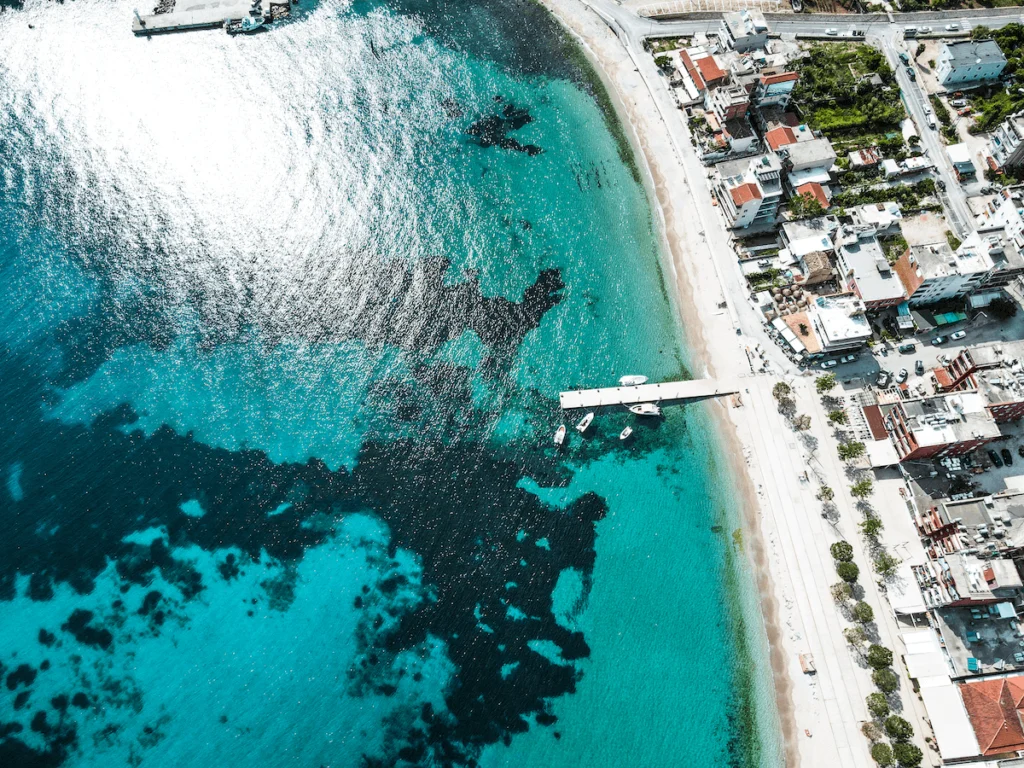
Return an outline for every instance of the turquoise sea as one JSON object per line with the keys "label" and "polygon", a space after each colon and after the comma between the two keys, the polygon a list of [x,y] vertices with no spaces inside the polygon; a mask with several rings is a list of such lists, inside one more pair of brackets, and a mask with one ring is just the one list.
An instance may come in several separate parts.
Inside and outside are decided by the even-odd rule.
{"label": "turquoise sea", "polygon": [[590,430],[556,449],[551,438],[560,422],[559,389],[610,384],[629,372],[661,380],[689,375],[687,353],[660,267],[663,258],[638,170],[603,89],[581,54],[539,6],[531,2],[305,1],[290,21],[264,34],[232,39],[217,31],[136,40],[128,0],[25,1],[0,13],[0,766],[773,766],[781,763],[767,654],[729,478],[708,411],[694,405],[640,423],[623,409],[601,410]]}

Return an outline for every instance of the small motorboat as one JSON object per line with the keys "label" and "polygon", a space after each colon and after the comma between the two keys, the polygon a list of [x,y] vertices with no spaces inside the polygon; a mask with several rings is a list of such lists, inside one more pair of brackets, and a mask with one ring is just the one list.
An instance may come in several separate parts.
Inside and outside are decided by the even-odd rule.
{"label": "small motorboat", "polygon": [[632,413],[639,416],[661,416],[661,411],[660,407],[653,403],[641,403],[635,405],[629,406],[628,410]]}
{"label": "small motorboat", "polygon": [[620,378],[619,381],[620,386],[636,386],[644,384],[648,381],[647,376],[637,375],[628,375]]}
{"label": "small motorboat", "polygon": [[576,429],[581,433],[585,432],[592,422],[594,418],[594,412],[588,412],[584,417],[576,426]]}
{"label": "small motorboat", "polygon": [[244,34],[252,33],[265,26],[265,19],[257,15],[250,15],[237,20],[232,20],[225,22],[225,29],[229,35]]}
{"label": "small motorboat", "polygon": [[633,431],[631,427],[627,426],[620,432],[619,439],[623,441],[627,439],[632,435]]}
{"label": "small motorboat", "polygon": [[566,428],[564,424],[558,427],[554,436],[554,442],[556,446],[562,445],[566,434]]}

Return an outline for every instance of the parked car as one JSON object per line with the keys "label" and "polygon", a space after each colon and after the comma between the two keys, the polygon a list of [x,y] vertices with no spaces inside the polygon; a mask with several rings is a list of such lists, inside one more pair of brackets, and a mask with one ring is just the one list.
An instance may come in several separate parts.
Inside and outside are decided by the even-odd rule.
{"label": "parked car", "polygon": [[931,34],[933,30],[930,26],[926,26],[919,29],[920,34]]}
{"label": "parked car", "polygon": [[966,99],[961,98],[957,98],[950,101],[950,106],[955,108],[959,108],[963,107],[967,105]]}
{"label": "parked car", "polygon": [[1018,454],[1021,458],[1024,458],[1024,445],[1019,445],[1017,450]]}
{"label": "parked car", "polygon": [[941,365],[946,366],[950,365],[951,360],[950,356],[946,354],[938,356],[938,361]]}
{"label": "parked car", "polygon": [[905,65],[909,65],[910,63],[909,57],[906,53],[900,52],[899,57],[900,61]]}
{"label": "parked car", "polygon": [[909,371],[905,368],[901,368],[896,377],[896,383],[901,384],[905,382],[909,376]]}
{"label": "parked car", "polygon": [[922,360],[917,360],[915,363],[915,372],[918,376],[923,375],[925,370],[924,365]]}
{"label": "parked car", "polygon": [[898,350],[900,353],[907,354],[913,353],[916,349],[916,345],[913,341],[899,345]]}
{"label": "parked car", "polygon": [[966,106],[957,110],[958,116],[965,116],[971,114],[972,110],[971,106]]}
{"label": "parked car", "polygon": [[950,340],[959,340],[965,338],[966,332],[962,330],[954,332],[950,336]]}
{"label": "parked car", "polygon": [[937,185],[940,190],[945,191],[946,187],[946,184],[944,180],[940,179],[939,178],[936,182]]}
{"label": "parked car", "polygon": [[856,360],[856,355],[850,354],[852,355],[845,356],[841,358],[840,362],[845,364],[850,363]]}
{"label": "parked car", "polygon": [[912,67],[908,66],[906,69],[906,74],[912,81],[916,81],[916,71]]}
{"label": "parked car", "polygon": [[1003,463],[998,454],[993,450],[988,450],[987,454],[990,459],[992,463],[995,467],[1002,467]]}
{"label": "parked car", "polygon": [[853,37],[864,37],[866,33],[862,30],[858,29],[852,29],[851,33]]}
{"label": "parked car", "polygon": [[941,335],[932,339],[930,343],[934,346],[938,346],[945,343],[948,340],[947,337]]}
{"label": "parked car", "polygon": [[884,370],[880,370],[876,378],[876,386],[880,388],[885,388],[889,385],[890,381],[890,373]]}
{"label": "parked car", "polygon": [[837,36],[838,34],[838,29],[836,28],[828,28],[825,30],[825,34],[829,36]]}
{"label": "parked car", "polygon": [[1012,456],[1010,452],[1007,448],[1002,448],[1000,452],[1003,461],[1006,466],[1013,466],[1013,461]]}
{"label": "parked car", "polygon": [[821,363],[820,366],[823,369],[827,369],[835,367],[837,364],[837,360],[831,359],[833,360],[828,360]]}

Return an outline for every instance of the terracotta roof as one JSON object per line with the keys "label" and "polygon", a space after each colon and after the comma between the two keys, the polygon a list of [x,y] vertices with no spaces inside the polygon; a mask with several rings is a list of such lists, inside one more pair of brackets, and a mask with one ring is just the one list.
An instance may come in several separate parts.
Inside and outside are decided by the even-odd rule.
{"label": "terracotta roof", "polygon": [[705,81],[712,82],[724,78],[727,73],[721,69],[712,56],[707,56],[696,60],[695,63]]}
{"label": "terracotta roof", "polygon": [[933,369],[933,374],[936,380],[937,388],[943,390],[950,388],[953,385],[954,381],[945,367],[940,366]]}
{"label": "terracotta roof", "polygon": [[781,126],[768,131],[765,135],[765,140],[772,150],[778,150],[780,147],[796,143],[797,139],[792,129],[787,126]]}
{"label": "terracotta roof", "polygon": [[809,182],[797,187],[796,191],[799,195],[810,194],[819,202],[823,209],[827,209],[830,205],[827,197],[821,185],[816,182]]}
{"label": "terracotta roof", "polygon": [[762,196],[757,186],[753,183],[747,182],[731,189],[730,192],[734,203],[737,207],[741,207],[748,202],[752,200],[761,199]]}
{"label": "terracotta roof", "polygon": [[706,90],[706,85],[699,71],[693,62],[686,50],[682,50],[679,55],[682,62],[688,73],[693,81],[696,88],[700,91]]}
{"label": "terracotta roof", "polygon": [[794,72],[786,72],[782,73],[769,75],[762,75],[761,80],[764,85],[768,85],[790,81],[796,81],[799,77],[798,73]]}
{"label": "terracotta roof", "polygon": [[987,756],[1001,754],[1024,748],[1024,727],[1021,722],[1020,711],[1024,697],[1024,679],[1019,675],[1012,677],[961,684],[962,698],[983,754]]}

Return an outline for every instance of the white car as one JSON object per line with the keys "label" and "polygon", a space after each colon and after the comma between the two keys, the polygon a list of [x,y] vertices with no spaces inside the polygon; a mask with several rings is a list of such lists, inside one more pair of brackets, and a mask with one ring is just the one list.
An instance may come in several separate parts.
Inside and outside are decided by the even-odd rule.
{"label": "white car", "polygon": [[827,369],[835,367],[837,365],[837,361],[833,359],[834,360],[828,360],[821,363],[820,366],[823,369]]}
{"label": "white car", "polygon": [[945,27],[946,31],[958,31],[960,27],[959,28],[959,24],[955,23],[950,23],[952,24],[947,24]]}
{"label": "white car", "polygon": [[897,375],[895,379],[896,383],[901,384],[905,382],[909,376],[909,371],[905,368],[901,368]]}
{"label": "white car", "polygon": [[848,363],[852,362],[856,360],[856,355],[847,355],[849,356],[842,357],[840,361],[842,363]]}
{"label": "white car", "polygon": [[951,340],[959,340],[965,338],[966,332],[962,330],[953,333],[949,336]]}
{"label": "white car", "polygon": [[828,28],[825,30],[825,34],[829,36],[837,36],[838,34],[838,29],[836,28]]}

